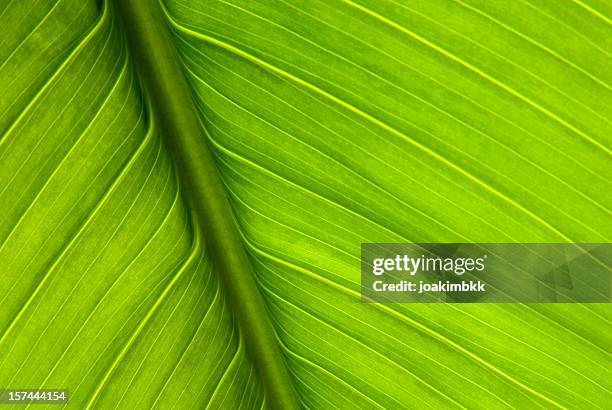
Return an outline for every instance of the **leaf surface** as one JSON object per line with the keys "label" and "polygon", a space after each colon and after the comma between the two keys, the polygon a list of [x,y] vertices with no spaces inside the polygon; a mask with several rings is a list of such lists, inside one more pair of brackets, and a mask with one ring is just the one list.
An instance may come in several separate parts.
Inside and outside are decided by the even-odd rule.
{"label": "leaf surface", "polygon": [[[294,386],[304,407],[469,408],[604,408],[611,398],[610,305],[379,305],[359,303],[359,251],[361,242],[610,242],[610,137],[612,110],[609,7],[603,2],[434,0],[412,2],[351,0],[317,1],[162,0],[200,118],[230,199],[232,210],[292,377],[284,382]],[[214,267],[188,207],[189,183],[180,180],[159,135],[159,120],[143,99],[115,10],[109,5],[65,0],[56,2],[12,2],[0,7],[0,81],[5,91],[0,106],[0,268],[2,275],[0,386],[68,386],[73,406],[144,407],[152,406],[253,408],[265,405],[261,386]]]}
{"label": "leaf surface", "polygon": [[498,6],[452,1],[415,2],[365,1],[256,2],[248,1],[168,1],[163,2],[174,28],[179,49],[243,231],[304,401],[311,406],[361,406],[470,407],[601,406],[610,398],[609,385],[601,377],[609,360],[609,340],[592,337],[609,325],[609,309],[591,306],[359,305],[359,245],[363,242],[516,242],[607,241],[609,237],[610,114],[609,55],[590,35],[589,29],[609,33],[609,28],[578,5],[563,3],[563,12],[584,23],[572,25],[555,18],[549,4],[532,5],[520,2]]}
{"label": "leaf surface", "polygon": [[[14,2],[5,9],[2,38],[19,37],[0,73],[1,84],[8,84],[3,102],[10,103],[1,121],[1,215],[0,268],[2,275],[0,385],[15,388],[68,388],[71,407],[80,408],[95,404],[102,407],[139,408],[174,405],[189,408],[204,406],[261,407],[263,397],[225,298],[201,239],[193,230],[174,168],[160,138],[157,124],[142,100],[115,12],[106,1],[99,10],[95,4],[75,1],[59,1],[43,16],[35,2]],[[18,57],[25,53],[32,56],[32,66],[23,65]],[[14,25],[8,22],[31,20],[31,24]]]}

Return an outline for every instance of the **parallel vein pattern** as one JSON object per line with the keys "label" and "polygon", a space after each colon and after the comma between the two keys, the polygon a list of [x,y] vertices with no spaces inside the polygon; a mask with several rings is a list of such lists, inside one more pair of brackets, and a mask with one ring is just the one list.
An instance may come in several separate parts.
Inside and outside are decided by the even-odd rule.
{"label": "parallel vein pattern", "polygon": [[260,407],[264,401],[226,301],[201,240],[194,234],[172,163],[160,139],[157,126],[141,96],[113,9],[107,2],[55,1],[11,1],[0,10],[0,82],[4,91],[0,104],[0,300],[0,385],[4,388],[66,388],[70,394],[69,407],[136,408],[165,407]]}
{"label": "parallel vein pattern", "polygon": [[359,247],[361,242],[520,242],[609,241],[612,230],[610,175],[611,115],[610,26],[581,2],[533,1],[500,2],[445,0],[407,2],[354,0],[318,1],[163,0],[165,9],[225,182],[233,200],[233,206],[304,405],[313,408],[339,407],[602,408],[612,399],[610,376],[610,310],[608,306],[432,305],[377,306],[359,304]]}

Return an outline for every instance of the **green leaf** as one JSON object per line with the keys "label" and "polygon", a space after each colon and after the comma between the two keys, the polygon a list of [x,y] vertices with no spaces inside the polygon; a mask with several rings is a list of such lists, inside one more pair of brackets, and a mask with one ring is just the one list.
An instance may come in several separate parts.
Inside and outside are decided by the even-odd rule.
{"label": "green leaf", "polygon": [[[145,25],[137,23],[157,7],[152,1],[110,2],[13,0],[0,4],[0,275],[0,388],[67,388],[71,407],[171,407],[254,408],[290,405],[293,390],[302,406],[313,408],[456,408],[604,408],[612,400],[610,305],[430,304],[361,304],[359,292],[360,244],[364,242],[608,242],[612,231],[610,167],[612,96],[610,5],[601,1],[523,1],[435,0],[407,2],[387,0],[162,0],[162,14]],[[159,39],[165,29],[162,19],[172,28],[173,38]]]}
{"label": "green leaf", "polygon": [[[3,12],[5,34],[22,38],[2,68],[2,84],[7,84],[7,112],[2,118],[1,166],[2,208],[0,263],[2,275],[0,385],[7,388],[68,388],[71,407],[81,408],[94,403],[99,407],[145,408],[152,405],[194,407],[208,403],[216,407],[260,406],[263,401],[261,389],[249,364],[228,304],[200,238],[192,227],[172,164],[159,136],[158,126],[140,97],[133,69],[115,12],[107,2],[99,10],[93,2],[81,13],[82,1],[61,1],[45,14],[38,12],[39,5],[16,2]],[[46,65],[35,60],[30,67],[19,64],[20,57],[42,53],[52,45],[54,58]],[[10,23],[33,18],[31,26]]]}

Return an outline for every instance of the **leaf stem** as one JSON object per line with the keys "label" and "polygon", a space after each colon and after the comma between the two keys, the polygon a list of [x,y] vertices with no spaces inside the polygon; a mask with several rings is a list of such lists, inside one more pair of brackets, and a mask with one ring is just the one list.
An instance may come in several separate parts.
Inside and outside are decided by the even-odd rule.
{"label": "leaf stem", "polygon": [[166,143],[174,159],[198,226],[204,238],[216,270],[220,275],[249,353],[259,374],[266,396],[266,401],[274,408],[291,409],[299,407],[291,376],[288,372],[280,346],[265,307],[265,303],[257,285],[252,267],[231,211],[226,191],[216,168],[215,161],[197,114],[189,86],[184,75],[168,24],[159,3],[155,0],[116,0],[141,82],[144,94],[151,102],[153,113],[159,121]]}

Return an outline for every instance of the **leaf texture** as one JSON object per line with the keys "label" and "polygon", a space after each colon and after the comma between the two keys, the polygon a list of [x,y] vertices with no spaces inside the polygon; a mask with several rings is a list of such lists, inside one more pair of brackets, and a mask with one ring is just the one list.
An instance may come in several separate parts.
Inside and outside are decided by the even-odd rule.
{"label": "leaf texture", "polygon": [[[0,71],[1,82],[8,85],[2,103],[9,103],[2,118],[0,223],[0,268],[2,274],[0,386],[37,388],[56,386],[69,390],[71,408],[90,406],[132,408],[177,406],[186,407],[261,407],[264,398],[234,323],[229,307],[200,238],[194,232],[171,160],[162,145],[157,126],[141,98],[130,59],[113,9],[105,2],[99,10],[93,2],[61,1],[55,3],[45,16],[34,2],[12,2],[3,11],[3,38],[22,38],[20,43],[10,45],[11,50]],[[22,64],[22,54],[31,56],[32,67]],[[30,25],[13,25],[11,21],[31,21]]]}
{"label": "leaf texture", "polygon": [[[204,129],[229,196],[233,212],[291,374],[290,380],[304,408],[605,408],[612,398],[610,305],[429,304],[391,305],[361,304],[359,292],[359,251],[362,242],[609,242],[612,233],[610,163],[612,93],[610,5],[596,0],[486,2],[477,0],[436,0],[405,2],[397,0],[161,0]],[[259,408],[267,406],[259,379],[214,266],[188,206],[188,184],[180,180],[160,134],[159,121],[143,96],[116,12],[110,2],[12,0],[0,5],[0,275],[0,386],[68,388],[71,407],[132,408],[166,407]]]}
{"label": "leaf texture", "polygon": [[600,407],[610,400],[609,367],[609,309],[604,306],[441,305],[359,305],[359,245],[363,242],[521,242],[608,241],[610,230],[610,89],[609,54],[596,38],[609,39],[609,26],[576,4],[565,2],[561,11],[550,2],[472,3],[457,1],[397,2],[387,1],[165,1],[165,5],[185,66],[244,235],[304,404],[308,407],[485,407]]}

